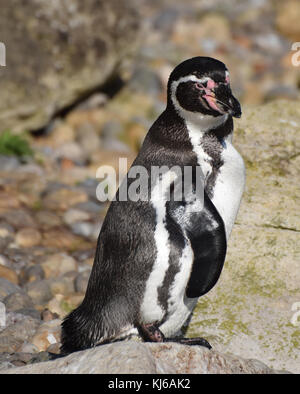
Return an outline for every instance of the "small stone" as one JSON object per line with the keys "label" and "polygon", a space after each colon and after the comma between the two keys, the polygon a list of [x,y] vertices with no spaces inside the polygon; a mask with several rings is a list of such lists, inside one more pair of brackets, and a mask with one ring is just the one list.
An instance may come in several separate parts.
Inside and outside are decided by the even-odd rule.
{"label": "small stone", "polygon": [[61,321],[60,319],[57,319],[42,323],[35,334],[31,340],[31,343],[36,346],[39,350],[40,351],[46,351],[49,346],[60,342],[61,330]]}
{"label": "small stone", "polygon": [[47,307],[51,312],[53,315],[53,316],[57,315],[61,318],[64,318],[67,314],[70,311],[65,309],[67,308],[63,308],[63,304],[64,296],[61,294],[57,294],[48,302]]}
{"label": "small stone", "polygon": [[26,293],[22,292],[17,292],[11,294],[4,298],[3,303],[5,304],[7,311],[16,311],[23,308],[33,308],[33,304],[32,300]]}
{"label": "small stone", "polygon": [[85,156],[80,145],[77,143],[73,141],[74,142],[69,142],[64,144],[60,146],[55,150],[55,155],[53,156],[57,159],[67,159],[79,164],[83,164],[85,161]]}
{"label": "small stone", "polygon": [[86,122],[82,122],[77,129],[77,140],[81,149],[82,149],[87,157],[101,147],[101,144],[100,139],[96,132],[95,128],[92,123]]}
{"label": "small stone", "polygon": [[14,233],[14,228],[10,225],[8,223],[2,222],[4,223],[0,223],[0,238],[5,238],[13,235]]}
{"label": "small stone", "polygon": [[15,228],[19,229],[27,227],[34,227],[36,226],[35,222],[32,217],[27,211],[19,209],[16,209],[3,214],[3,218],[11,225]]}
{"label": "small stone", "polygon": [[0,278],[3,278],[15,284],[18,284],[18,277],[15,271],[5,266],[1,265],[0,266]]}
{"label": "small stone", "polygon": [[77,271],[77,263],[74,258],[64,253],[58,253],[51,256],[48,256],[45,261],[41,264],[44,270],[46,279],[47,278],[55,278],[66,273],[66,272],[73,271]]}
{"label": "small stone", "polygon": [[58,216],[54,213],[50,211],[42,210],[44,211],[40,211],[36,214],[36,218],[37,222],[41,228],[45,230],[55,227],[59,227],[62,223],[62,222],[59,216]]}
{"label": "small stone", "polygon": [[14,312],[7,313],[7,326],[4,330],[0,332],[0,352],[7,352],[12,353],[16,351],[22,344],[34,335],[40,323],[39,321],[29,316],[18,314]]}
{"label": "small stone", "polygon": [[37,230],[33,228],[26,228],[19,230],[16,235],[16,241],[19,246],[25,248],[36,246],[40,244],[42,238],[40,232]]}
{"label": "small stone", "polygon": [[60,316],[56,313],[51,312],[47,307],[46,309],[44,309],[41,313],[41,317],[44,322],[48,322],[48,321],[56,319]]}
{"label": "small stone", "polygon": [[0,155],[0,165],[1,171],[12,171],[16,169],[20,166],[20,161],[14,156],[10,156]]}
{"label": "small stone", "polygon": [[42,305],[49,301],[52,297],[52,295],[49,283],[47,280],[39,280],[41,281],[37,281],[30,283],[28,283],[25,287],[29,296],[30,296],[33,301],[35,305]]}
{"label": "small stone", "polygon": [[82,242],[82,239],[74,234],[71,233],[71,232],[64,229],[51,229],[45,233],[43,237],[43,245],[50,248],[54,248],[68,250],[73,250],[79,248]]}
{"label": "small stone", "polygon": [[62,188],[57,190],[49,193],[45,198],[43,203],[45,207],[51,210],[65,210],[71,207],[76,204],[88,201],[88,196],[84,191],[76,189],[77,190]]}
{"label": "small stone", "polygon": [[38,349],[36,346],[30,343],[24,342],[21,346],[18,350],[19,350],[19,352],[32,354],[33,353],[38,353],[39,350]]}
{"label": "small stone", "polygon": [[0,278],[0,301],[2,302],[5,297],[13,293],[22,291],[20,287],[16,285],[4,278]]}
{"label": "small stone", "polygon": [[73,233],[80,236],[87,238],[91,237],[94,231],[94,226],[92,223],[86,222],[76,222],[70,226]]}
{"label": "small stone", "polygon": [[45,278],[45,274],[43,268],[38,264],[34,265],[32,265],[28,267],[23,268],[23,269],[20,274],[20,280],[21,284],[26,284],[24,283],[32,282],[44,279]]}
{"label": "small stone", "polygon": [[52,344],[47,348],[47,352],[54,354],[60,354],[60,347],[62,345],[58,342],[53,344]]}
{"label": "small stone", "polygon": [[32,307],[32,308],[27,307],[25,308],[24,308],[16,310],[16,313],[19,313],[24,315],[29,316],[37,320],[40,320],[40,312]]}
{"label": "small stone", "polygon": [[75,209],[68,209],[70,210],[66,211],[63,217],[64,221],[67,225],[71,225],[77,222],[82,221],[89,220],[91,215],[81,210]]}
{"label": "small stone", "polygon": [[88,283],[91,271],[91,269],[88,269],[78,275],[75,280],[75,291],[81,293],[85,293]]}
{"label": "small stone", "polygon": [[74,292],[74,283],[72,279],[73,278],[64,277],[60,277],[58,278],[54,278],[49,281],[50,285],[50,288],[53,295],[58,294],[68,295]]}

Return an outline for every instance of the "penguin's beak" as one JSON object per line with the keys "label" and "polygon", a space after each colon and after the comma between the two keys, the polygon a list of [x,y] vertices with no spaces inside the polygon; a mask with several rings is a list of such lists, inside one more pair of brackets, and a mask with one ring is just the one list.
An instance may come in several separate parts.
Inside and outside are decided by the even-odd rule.
{"label": "penguin's beak", "polygon": [[231,91],[229,84],[225,84],[221,83],[222,84],[215,85],[215,87],[204,95],[203,97],[207,102],[210,108],[214,110],[223,114],[227,113],[234,117],[240,118],[242,113],[240,104],[238,100],[234,97]]}
{"label": "penguin's beak", "polygon": [[213,92],[214,96],[215,104],[221,113],[227,113],[236,118],[240,118],[242,114],[241,106],[239,102],[234,96],[230,88],[229,84],[224,84],[222,83],[215,87]]}

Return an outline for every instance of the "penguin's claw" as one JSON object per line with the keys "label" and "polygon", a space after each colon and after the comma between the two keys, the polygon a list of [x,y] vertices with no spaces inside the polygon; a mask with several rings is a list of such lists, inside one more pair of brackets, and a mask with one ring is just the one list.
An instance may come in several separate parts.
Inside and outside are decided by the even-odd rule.
{"label": "penguin's claw", "polygon": [[206,339],[200,337],[192,338],[165,338],[163,334],[155,324],[148,324],[144,325],[139,325],[138,329],[141,336],[145,342],[172,342],[190,346],[202,346],[211,349],[212,347]]}
{"label": "penguin's claw", "polygon": [[179,343],[184,345],[193,346],[203,346],[209,349],[209,351],[212,347],[206,339],[199,337],[195,337],[197,338],[165,338],[165,342],[174,342]]}

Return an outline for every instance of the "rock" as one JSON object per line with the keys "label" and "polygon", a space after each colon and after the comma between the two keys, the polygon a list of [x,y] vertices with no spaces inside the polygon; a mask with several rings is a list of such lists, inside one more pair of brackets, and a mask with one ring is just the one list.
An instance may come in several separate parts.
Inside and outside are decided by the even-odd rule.
{"label": "rock", "polygon": [[88,220],[91,218],[91,215],[88,213],[84,211],[76,209],[69,209],[69,210],[65,212],[63,217],[64,221],[67,225],[71,225],[77,222]]}
{"label": "rock", "polygon": [[60,146],[55,150],[55,154],[54,155],[55,159],[67,159],[79,165],[80,165],[84,164],[86,159],[83,150],[82,152],[82,148],[77,142],[73,141],[64,144]]}
{"label": "rock", "polygon": [[3,303],[5,304],[7,311],[16,311],[23,308],[33,308],[33,304],[32,300],[26,293],[22,292],[17,292],[11,294],[4,298]]}
{"label": "rock", "polygon": [[57,319],[42,323],[39,327],[37,331],[31,340],[31,343],[39,349],[39,351],[45,351],[49,346],[57,343],[60,342],[60,330],[61,320]]}
{"label": "rock", "polygon": [[19,230],[16,235],[16,241],[19,246],[25,248],[31,247],[39,245],[42,239],[42,237],[39,231],[33,228],[24,228],[20,230]]}
{"label": "rock", "polygon": [[12,156],[8,156],[0,155],[0,167],[2,171],[11,171],[15,170],[20,166],[20,162],[16,157]]}
{"label": "rock", "polygon": [[0,76],[3,83],[1,91],[0,110],[1,131],[7,129],[18,132],[25,130],[36,130],[46,125],[54,115],[105,83],[119,72],[123,64],[135,50],[139,31],[139,20],[134,1],[120,2],[116,0],[108,2],[101,0],[87,0],[83,3],[76,0],[66,7],[59,2],[41,2],[37,0],[31,3],[14,0],[9,6],[3,6],[0,21],[0,35],[7,48],[15,48],[9,59],[9,67],[2,67]]}
{"label": "rock", "polygon": [[38,348],[34,345],[30,343],[26,343],[26,342],[19,348],[19,352],[30,354],[34,353],[38,353],[39,352]]}
{"label": "rock", "polygon": [[18,284],[18,277],[14,270],[11,269],[5,266],[1,265],[0,266],[0,278],[3,278],[15,284]]}
{"label": "rock", "polygon": [[27,284],[25,287],[28,294],[32,299],[35,305],[42,305],[49,301],[52,297],[52,294],[49,282],[46,280],[38,280],[40,281],[35,281]]}
{"label": "rock", "polygon": [[235,144],[243,156],[247,167],[247,178],[246,187],[238,217],[228,244],[227,258],[219,282],[208,294],[200,298],[187,332],[189,336],[202,336],[208,339],[214,348],[222,352],[230,352],[246,358],[256,358],[276,369],[285,369],[296,373],[300,373],[299,344],[300,332],[298,323],[291,323],[297,311],[297,304],[300,300],[300,269],[299,248],[300,224],[299,201],[299,173],[300,163],[299,159],[300,109],[299,102],[287,101],[277,101],[252,108],[243,108],[243,117],[235,123]]}
{"label": "rock", "polygon": [[95,227],[92,223],[86,222],[76,222],[70,226],[71,229],[74,234],[87,238],[90,238],[94,232]]}
{"label": "rock", "polygon": [[[27,211],[20,209],[16,209],[5,213],[5,214],[0,215],[1,216],[2,216],[4,220],[14,227],[14,228],[19,229],[26,227],[34,227],[36,226],[35,222],[31,216]],[[7,198],[10,199],[9,195]]]}
{"label": "rock", "polygon": [[25,307],[27,308],[22,308],[15,311],[17,313],[19,313],[26,316],[29,316],[36,320],[41,320],[40,313],[37,309],[35,309],[32,307]]}
{"label": "rock", "polygon": [[63,188],[59,189],[49,193],[45,198],[43,202],[44,207],[51,210],[63,210],[67,209],[76,204],[88,201],[88,197],[85,192],[77,189],[75,190]]}
{"label": "rock", "polygon": [[95,128],[92,124],[88,122],[84,122],[78,127],[76,132],[77,134],[77,140],[80,147],[83,151],[85,155],[86,158],[88,159],[91,154],[96,151],[101,147],[101,142],[99,136],[96,132]]}
{"label": "rock", "polygon": [[68,277],[64,276],[63,277],[53,278],[49,280],[50,286],[51,291],[53,295],[60,294],[66,295],[70,294],[74,292],[74,281],[72,277]]}
{"label": "rock", "polygon": [[41,314],[41,317],[44,322],[47,322],[58,318],[59,316],[55,313],[53,313],[47,308],[43,310]]}
{"label": "rock", "polygon": [[48,257],[47,256],[45,261],[41,264],[43,269],[44,269],[46,279],[47,278],[54,278],[58,276],[62,275],[70,271],[77,271],[77,263],[74,258],[64,253],[58,253]]}
{"label": "rock", "polygon": [[91,271],[91,269],[89,269],[82,272],[76,277],[76,278],[74,283],[76,292],[83,293],[85,293],[90,275]]}
{"label": "rock", "polygon": [[59,227],[62,223],[62,222],[59,216],[58,216],[54,213],[50,211],[43,210],[38,212],[37,213],[35,217],[38,224],[42,229],[47,230],[54,227]]}
{"label": "rock", "polygon": [[18,292],[22,291],[20,287],[16,285],[4,278],[1,278],[0,276],[0,301],[2,302],[6,296],[7,296],[16,292]]}
{"label": "rock", "polygon": [[84,246],[84,245],[81,238],[69,232],[64,229],[52,229],[44,233],[43,240],[43,245],[47,247],[54,248],[56,248],[66,250],[70,250],[79,249]]}
{"label": "rock", "polygon": [[279,31],[283,34],[293,42],[295,41],[299,41],[300,33],[299,21],[300,17],[300,8],[298,0],[285,0],[284,5],[281,1],[276,3],[277,7],[277,11],[276,22]]}
{"label": "rock", "polygon": [[38,264],[36,265],[32,265],[23,269],[20,274],[20,280],[21,284],[24,284],[28,282],[32,282],[44,279],[45,275],[43,268],[39,265]]}
{"label": "rock", "polygon": [[269,368],[264,364],[257,360],[250,360],[232,355],[223,354],[216,351],[197,346],[190,347],[176,344],[141,343],[130,341],[105,345],[91,349],[74,353],[66,357],[60,358],[53,361],[25,366],[25,367],[2,370],[1,374],[7,373],[12,374],[53,374],[57,373],[68,374],[82,374],[86,373],[91,374],[138,374],[269,374],[278,372]]}
{"label": "rock", "polygon": [[32,317],[11,312],[7,314],[6,328],[0,332],[0,352],[7,352],[11,353],[17,351],[20,346],[31,337],[33,336],[37,329],[40,323],[38,320],[32,318]]}

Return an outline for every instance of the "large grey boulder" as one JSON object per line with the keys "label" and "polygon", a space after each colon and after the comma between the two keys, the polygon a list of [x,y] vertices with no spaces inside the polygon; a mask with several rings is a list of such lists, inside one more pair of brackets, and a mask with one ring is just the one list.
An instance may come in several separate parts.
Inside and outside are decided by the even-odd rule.
{"label": "large grey boulder", "polygon": [[229,242],[227,258],[220,280],[212,291],[200,299],[187,333],[192,336],[205,336],[215,348],[222,352],[230,352],[246,358],[256,358],[276,369],[285,369],[296,373],[300,373],[300,255],[299,251],[300,239],[300,189],[299,185],[300,167],[300,103],[291,101],[279,101],[253,108],[245,108],[241,119],[236,122],[235,143],[245,160],[247,168],[246,190],[242,202],[240,211]]}
{"label": "large grey boulder", "polygon": [[46,125],[54,114],[75,102],[87,93],[103,85],[111,76],[115,74],[135,50],[139,29],[139,20],[132,0],[125,1],[113,0],[75,0],[71,1],[15,0],[8,1],[0,0],[0,41],[6,45],[6,67],[0,67],[0,132],[9,129],[15,132],[37,129]]}
{"label": "large grey boulder", "polygon": [[142,343],[131,341],[105,345],[96,348],[74,353],[66,357],[52,361],[39,363],[16,368],[1,370],[0,373],[19,374],[138,374],[178,374],[182,373],[201,374],[266,374],[277,373],[258,360],[248,360],[238,357],[221,353],[198,346],[190,347],[172,343],[159,344],[157,343]]}

